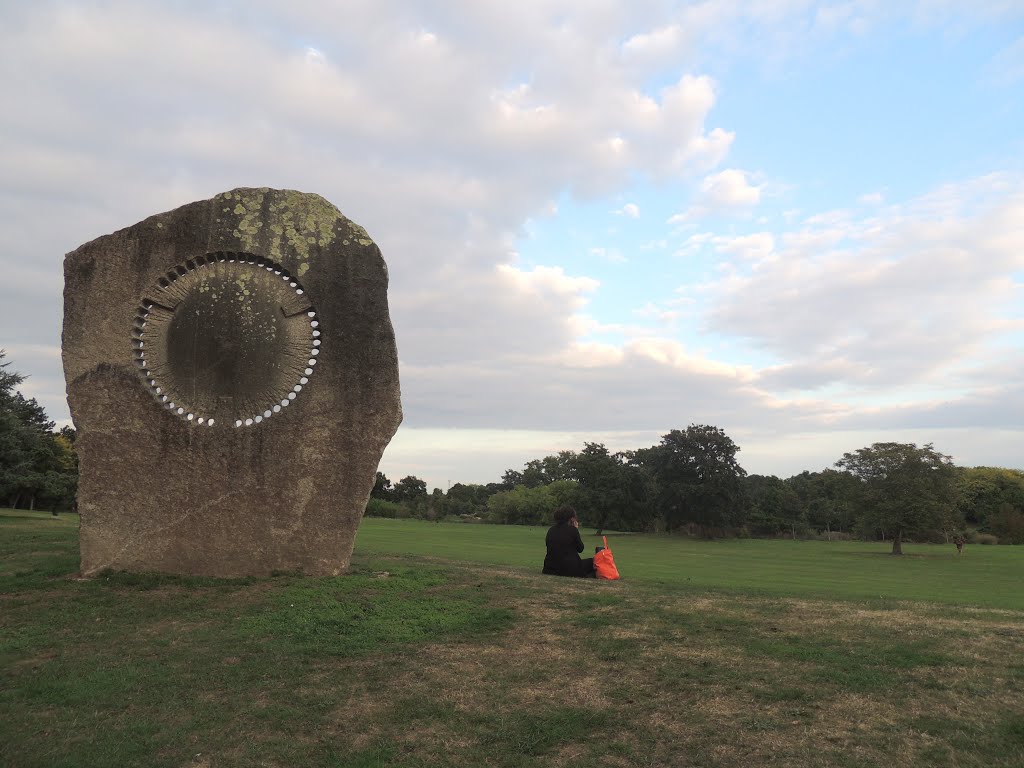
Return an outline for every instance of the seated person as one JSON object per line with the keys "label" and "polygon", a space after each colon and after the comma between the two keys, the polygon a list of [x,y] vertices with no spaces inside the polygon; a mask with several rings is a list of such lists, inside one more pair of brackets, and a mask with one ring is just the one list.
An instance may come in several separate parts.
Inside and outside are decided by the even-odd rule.
{"label": "seated person", "polygon": [[583,551],[584,545],[579,532],[579,522],[575,509],[570,506],[562,506],[554,512],[555,524],[547,531],[546,544],[547,551],[543,567],[544,574],[578,577],[596,577],[593,558],[581,559],[579,553]]}

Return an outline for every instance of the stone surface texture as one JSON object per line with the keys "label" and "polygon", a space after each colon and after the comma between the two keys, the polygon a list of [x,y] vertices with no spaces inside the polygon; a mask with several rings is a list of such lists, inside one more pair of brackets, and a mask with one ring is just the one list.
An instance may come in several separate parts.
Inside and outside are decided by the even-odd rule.
{"label": "stone surface texture", "polygon": [[[387,303],[387,269],[378,247],[363,230],[320,196],[292,191],[246,188],[184,206],[84,244],[65,257],[63,361],[80,462],[81,572],[88,577],[108,569],[214,576],[266,575],[276,571],[332,576],[345,571],[381,456],[401,420],[397,351]],[[270,416],[246,426],[245,416],[260,417],[262,407]],[[178,397],[173,410],[162,397]]]}

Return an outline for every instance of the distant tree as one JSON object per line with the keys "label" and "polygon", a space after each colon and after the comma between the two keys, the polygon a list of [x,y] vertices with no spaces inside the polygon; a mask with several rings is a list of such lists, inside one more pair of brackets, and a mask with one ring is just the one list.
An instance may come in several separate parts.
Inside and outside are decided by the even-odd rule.
{"label": "distant tree", "polygon": [[435,487],[428,496],[423,497],[424,504],[423,507],[425,511],[424,518],[440,522],[446,516],[445,497],[444,492],[439,488]]}
{"label": "distant tree", "polygon": [[955,473],[951,458],[934,450],[931,444],[918,448],[915,444],[889,443],[876,444],[845,454],[835,465],[860,481],[859,494],[865,528],[890,534],[893,541],[892,555],[901,555],[903,538],[941,530],[956,510]]}
{"label": "distant tree", "polygon": [[414,476],[406,476],[396,483],[392,492],[393,500],[400,503],[413,501],[427,497],[427,485],[425,481]]}
{"label": "distant tree", "polygon": [[375,477],[375,482],[371,494],[371,498],[379,499],[383,501],[393,501],[393,491],[391,482],[384,473],[377,471]]}
{"label": "distant tree", "polygon": [[570,473],[569,463],[573,455],[572,451],[563,451],[556,455],[550,455],[540,459],[529,460],[522,471],[510,469],[503,474],[502,485],[504,489],[509,490],[520,485],[533,488],[548,484],[560,480],[569,479]]}
{"label": "distant tree", "polygon": [[735,458],[739,448],[722,429],[708,425],[691,425],[685,430],[673,430],[663,436],[659,445],[636,452],[635,461],[650,470],[657,485],[658,504],[668,530],[690,523],[695,524],[703,535],[710,535],[714,529],[742,523],[742,479],[747,474]]}
{"label": "distant tree", "polygon": [[501,486],[500,490],[503,491],[511,490],[519,485],[524,485],[523,478],[523,473],[517,470],[509,469],[503,473],[500,485]]}
{"label": "distant tree", "polygon": [[1012,518],[1012,510],[1024,513],[1024,474],[1021,470],[990,467],[972,467],[970,468],[957,468],[955,482],[957,489],[958,508],[965,521],[976,526],[981,530],[1001,535],[991,528],[995,520],[1006,520],[1008,513]]}
{"label": "distant tree", "polygon": [[521,485],[509,491],[503,491],[490,496],[487,503],[488,513],[493,522],[516,525],[546,525],[552,523],[554,510],[571,501],[577,485],[573,481],[560,480],[532,488]]}
{"label": "distant tree", "polygon": [[832,469],[826,469],[820,472],[804,472],[786,479],[786,484],[797,494],[804,509],[808,525],[817,530],[824,532],[829,539],[834,531],[847,532],[852,530],[856,524],[860,490],[860,481],[850,474]]}
{"label": "distant tree", "polygon": [[631,454],[610,452],[603,444],[587,442],[581,452],[572,455],[567,462],[570,477],[577,483],[572,504],[577,508],[582,523],[596,528],[599,536],[607,527],[622,530],[643,530],[649,521],[652,507],[653,485],[649,474],[641,467],[630,463]]}
{"label": "distant tree", "polygon": [[478,515],[486,512],[488,498],[501,488],[496,484],[484,485],[455,483],[448,490],[444,497],[443,508],[445,515]]}
{"label": "distant tree", "polygon": [[745,523],[756,533],[773,534],[787,532],[796,540],[798,533],[803,534],[807,527],[807,519],[806,508],[795,490],[783,480],[775,476],[751,475],[745,478],[744,482],[750,506]]}
{"label": "distant tree", "polygon": [[[15,388],[24,381],[24,376],[9,370],[10,363],[0,362],[0,499],[11,507],[62,509],[70,508],[77,486],[77,461],[72,448],[73,430],[53,433],[54,425],[34,398],[27,399]],[[0,361],[6,356],[0,349]]]}
{"label": "distant tree", "polygon": [[1024,544],[1024,512],[1008,503],[1002,503],[997,511],[988,517],[988,526],[989,532],[998,537],[1000,542],[1004,544]]}

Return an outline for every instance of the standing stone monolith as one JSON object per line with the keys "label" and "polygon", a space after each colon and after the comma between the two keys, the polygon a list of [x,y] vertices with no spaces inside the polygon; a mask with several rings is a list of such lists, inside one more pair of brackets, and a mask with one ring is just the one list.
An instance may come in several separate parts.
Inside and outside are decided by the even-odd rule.
{"label": "standing stone monolith", "polygon": [[78,432],[81,571],[86,577],[108,569],[218,576],[264,575],[277,571],[334,576],[346,568],[382,453],[402,421],[397,354],[387,300],[388,271],[377,246],[362,229],[320,196],[284,190],[243,188],[192,203],[82,245],[65,258],[63,357],[71,415]]}

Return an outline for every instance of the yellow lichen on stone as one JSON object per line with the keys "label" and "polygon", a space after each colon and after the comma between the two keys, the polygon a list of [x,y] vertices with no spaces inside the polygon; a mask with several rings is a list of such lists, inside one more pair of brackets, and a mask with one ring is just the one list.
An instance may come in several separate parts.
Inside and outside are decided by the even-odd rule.
{"label": "yellow lichen on stone", "polygon": [[320,196],[289,191],[283,193],[281,224],[284,236],[298,258],[304,260],[310,257],[309,245],[324,247],[333,242],[335,222],[341,217],[339,211]]}
{"label": "yellow lichen on stone", "polygon": [[355,236],[356,241],[360,244],[366,246],[373,245],[373,242],[366,231],[363,227],[351,221],[348,221],[348,225],[351,233]]}
{"label": "yellow lichen on stone", "polygon": [[242,217],[237,226],[238,236],[245,250],[252,252],[259,252],[259,246],[257,237],[263,225],[261,214],[262,206],[266,190],[248,190],[238,192],[237,197],[239,202],[232,211]]}
{"label": "yellow lichen on stone", "polygon": [[299,277],[302,277],[309,268],[309,264],[304,262],[304,263],[300,264],[297,271]]}
{"label": "yellow lichen on stone", "polygon": [[[291,256],[301,261],[311,258],[311,249],[328,247],[335,238],[335,225],[343,218],[336,208],[320,196],[292,191],[272,191],[267,188],[232,191],[218,196],[218,200],[238,200],[231,211],[240,218],[232,232],[246,251],[265,254],[279,262]],[[265,213],[268,231],[260,238]],[[264,210],[263,203],[267,195],[271,195],[269,204]],[[356,228],[364,237],[369,238],[361,228]]]}

